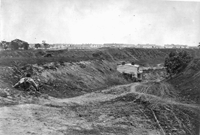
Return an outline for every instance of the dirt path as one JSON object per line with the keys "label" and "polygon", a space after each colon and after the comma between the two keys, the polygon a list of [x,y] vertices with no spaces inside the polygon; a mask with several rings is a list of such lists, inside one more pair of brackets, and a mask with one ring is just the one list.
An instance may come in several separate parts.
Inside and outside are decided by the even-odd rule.
{"label": "dirt path", "polygon": [[[114,99],[118,97],[124,96],[131,93],[134,93],[138,95],[138,97],[143,96],[149,97],[155,99],[157,99],[165,103],[176,105],[184,106],[187,107],[200,110],[200,106],[199,105],[183,103],[179,102],[169,98],[164,98],[149,94],[145,93],[141,93],[136,91],[136,86],[142,85],[139,83],[132,83],[130,84],[123,85],[112,87],[108,89],[97,92],[90,93],[80,96],[72,98],[62,99],[58,99],[52,98],[51,100],[57,103],[65,103],[67,104],[74,103],[82,105],[92,103],[102,102],[107,101]],[[126,88],[126,90],[124,89],[121,88]]]}
{"label": "dirt path", "polygon": [[170,98],[164,98],[160,97],[150,94],[145,93],[137,92],[135,87],[138,85],[140,84],[138,84],[134,86],[133,84],[131,87],[131,93],[134,93],[138,95],[138,97],[143,96],[159,100],[165,103],[171,104],[174,105],[178,105],[186,107],[195,109],[200,110],[200,106],[195,104],[191,104],[183,103],[176,101]]}
{"label": "dirt path", "polygon": [[[118,97],[120,97],[130,93],[134,93],[133,92],[131,89],[134,89],[135,89],[136,86],[140,84],[138,83],[134,83],[130,84],[123,85],[112,87],[108,89],[97,92],[94,92],[90,93],[80,96],[72,98],[62,99],[51,98],[51,101],[62,103],[66,103],[68,104],[72,103],[76,103],[81,105],[91,103],[107,101],[114,99]],[[128,88],[126,89],[122,89],[123,87]],[[130,89],[130,86],[132,88]]]}
{"label": "dirt path", "polygon": [[[130,92],[130,86],[137,84],[128,84],[114,87],[104,90],[100,92],[95,92],[87,94],[77,97],[66,99],[62,99],[50,98],[50,100],[43,100],[38,104],[26,104],[9,106],[1,107],[0,110],[0,135],[59,135],[72,134],[67,132],[68,130],[72,129],[87,129],[92,130],[92,123],[88,123],[85,119],[77,117],[77,114],[69,109],[64,109],[64,113],[62,107],[68,104],[74,104],[74,103],[83,105],[84,104],[98,102],[107,101],[126,94]],[[121,90],[122,87],[129,87],[129,89],[125,89]],[[107,94],[111,92],[113,94]]]}
{"label": "dirt path", "polygon": [[90,128],[88,123],[85,119],[78,118],[74,112],[69,110],[66,110],[62,113],[60,108],[43,106],[39,105],[27,104],[23,104],[25,105],[19,105],[8,107],[2,107],[0,110],[0,135],[64,135],[68,133],[64,132],[71,128],[71,127],[80,129],[83,128]]}
{"label": "dirt path", "polygon": [[79,116],[73,111],[68,108],[68,105],[73,104],[84,105],[107,101],[132,93],[142,96],[142,95],[158,99],[170,104],[183,105],[183,106],[196,108],[197,106],[193,105],[185,104],[174,101],[170,99],[163,99],[159,97],[153,95],[136,92],[135,88],[141,83],[134,83],[112,87],[108,89],[97,92],[90,93],[80,96],[72,98],[65,99],[61,99],[51,98],[47,102],[47,100],[42,101],[38,104],[31,104],[15,105],[7,107],[0,107],[0,135],[56,135],[76,134],[70,130],[74,129],[79,130],[93,130],[94,122],[89,122],[84,118]]}

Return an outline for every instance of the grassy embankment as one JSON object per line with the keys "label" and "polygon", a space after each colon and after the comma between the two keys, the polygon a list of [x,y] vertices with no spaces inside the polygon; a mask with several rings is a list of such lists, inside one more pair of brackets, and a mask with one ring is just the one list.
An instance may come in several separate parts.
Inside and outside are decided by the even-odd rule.
{"label": "grassy embankment", "polygon": [[[31,72],[34,76],[32,77],[40,79],[43,86],[42,91],[43,92],[55,97],[71,97],[79,95],[96,90],[101,89],[115,85],[129,83],[130,81],[124,79],[124,77],[116,70],[117,64],[122,62],[120,61],[128,61],[130,62],[135,61],[135,62],[148,65],[149,64],[156,64],[162,62],[162,61],[166,54],[161,51],[157,49],[132,49],[128,48],[122,49],[107,49],[103,49],[91,50],[60,50],[56,51],[32,50],[25,51],[21,50],[17,51],[2,51],[0,54],[0,66],[4,68],[1,68],[1,77],[6,85],[6,86],[10,86],[18,81],[20,77],[24,76],[24,72]],[[51,53],[54,57],[42,57],[46,53]],[[5,68],[10,66],[12,68]]]}
{"label": "grassy embankment", "polygon": [[[132,48],[116,49],[106,48],[108,49],[87,50],[62,50],[54,51],[46,50],[48,51],[40,50],[34,50],[22,51],[24,50],[16,51],[2,51],[0,54],[0,65],[5,65],[9,66],[10,65],[14,62],[19,62],[22,64],[43,64],[49,62],[61,61],[68,62],[86,61],[91,60],[97,60],[118,61],[134,61],[138,63],[145,64],[152,64],[163,63],[164,57],[170,52],[157,49],[136,49]],[[50,53],[54,56],[50,58],[47,58],[41,57],[46,53]]]}
{"label": "grassy embankment", "polygon": [[[120,75],[116,70],[117,63],[121,63],[121,61],[126,61],[138,63],[144,65],[155,65],[159,63],[163,63],[165,56],[171,51],[177,51],[174,49],[140,49],[128,48],[120,49],[102,48],[104,49],[88,50],[60,50],[56,51],[48,50],[29,50],[25,51],[21,50],[17,51],[2,51],[0,54],[0,66],[8,66],[13,68],[6,68],[2,69],[1,73],[4,78],[4,82],[10,85],[15,83],[20,77],[24,76],[24,72],[32,72],[35,78],[39,78],[44,87],[42,91],[56,97],[67,97],[76,96],[88,92],[100,89],[119,84],[129,83],[129,81],[125,80],[122,75]],[[54,57],[44,57],[42,56],[47,53],[51,53]],[[197,55],[196,50],[187,50],[193,55]],[[27,67],[23,69],[20,67]]]}

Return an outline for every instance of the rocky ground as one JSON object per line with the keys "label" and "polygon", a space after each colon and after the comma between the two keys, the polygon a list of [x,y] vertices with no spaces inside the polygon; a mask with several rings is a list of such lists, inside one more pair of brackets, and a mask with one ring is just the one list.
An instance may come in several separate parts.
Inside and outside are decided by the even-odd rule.
{"label": "rocky ground", "polygon": [[[159,127],[157,122],[149,117],[147,112],[145,112],[147,105],[138,100],[142,95],[149,96],[155,98],[160,98],[153,95],[137,92],[135,88],[142,84],[138,83],[133,83],[135,84],[130,84],[117,86],[96,92],[94,92],[71,98],[61,99],[50,97],[47,99],[41,98],[37,98],[37,102],[33,103],[23,103],[14,105],[10,104],[11,105],[2,106],[0,110],[0,133],[3,135],[53,135],[99,135],[158,135],[167,134],[165,129]],[[178,128],[174,125],[173,133],[170,134],[186,134],[186,131],[180,128]],[[167,104],[176,106],[178,103],[172,99],[158,99],[161,100]],[[193,108],[197,109],[198,107],[194,105],[192,106],[185,104],[181,104],[187,108]],[[2,101],[9,102],[8,98],[1,98]],[[12,97],[9,99],[12,100]]]}

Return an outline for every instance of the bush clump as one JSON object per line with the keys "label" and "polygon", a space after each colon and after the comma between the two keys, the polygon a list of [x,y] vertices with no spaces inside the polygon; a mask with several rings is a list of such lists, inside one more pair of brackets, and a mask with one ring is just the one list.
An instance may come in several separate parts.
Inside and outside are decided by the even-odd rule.
{"label": "bush clump", "polygon": [[166,57],[164,65],[166,68],[166,70],[170,77],[172,77],[172,76],[177,74],[183,71],[187,66],[192,59],[192,55],[191,57],[190,54],[185,51],[180,51],[182,52],[170,52],[168,56]]}

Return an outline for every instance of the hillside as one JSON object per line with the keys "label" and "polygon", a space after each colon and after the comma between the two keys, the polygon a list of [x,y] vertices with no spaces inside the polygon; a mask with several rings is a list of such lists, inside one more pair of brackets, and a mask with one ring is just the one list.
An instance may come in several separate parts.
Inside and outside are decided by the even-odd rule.
{"label": "hillside", "polygon": [[174,78],[169,81],[171,83],[175,86],[176,89],[184,99],[195,102],[199,102],[200,98],[200,80],[200,59],[198,58],[196,58],[190,63],[184,71]]}
{"label": "hillside", "polygon": [[[121,84],[125,84],[130,82],[130,80],[126,80],[116,69],[118,64],[122,61],[136,62],[140,64],[147,65],[151,65],[155,64],[162,63],[165,56],[167,52],[163,53],[161,50],[155,49],[140,49],[126,48],[122,49],[102,48],[104,49],[90,50],[55,50],[57,51],[49,50],[29,50],[25,51],[21,50],[15,51],[4,51],[0,52],[0,66],[3,66],[0,70],[0,76],[2,81],[6,84],[11,86],[17,82],[27,72],[32,73],[34,78],[39,79],[42,86],[41,91],[44,93],[54,97],[63,98],[77,96],[89,92],[109,87],[115,85]],[[49,53],[54,57],[43,57],[43,55]]]}
{"label": "hillside", "polygon": [[[9,65],[14,62],[19,62],[25,64],[42,64],[48,62],[58,61],[71,62],[94,60],[101,59],[99,60],[118,61],[134,61],[139,63],[140,64],[149,65],[147,64],[153,65],[159,63],[163,63],[163,61],[166,55],[171,51],[176,51],[176,49],[149,49],[129,48],[118,49],[116,48],[101,48],[103,49],[87,50],[36,50],[31,50],[23,51],[25,50],[11,51],[9,50],[0,52],[0,65]],[[196,50],[192,50],[187,49],[188,52],[192,55],[196,57],[200,57],[200,53]],[[48,54],[48,53],[52,54],[53,57],[48,57],[50,58],[43,57],[44,54]]]}
{"label": "hillside", "polygon": [[[179,98],[183,100],[185,102],[198,104],[199,107],[200,103],[200,67],[200,60],[198,57],[191,62],[190,63],[185,70],[174,78],[168,81],[170,83],[173,85],[176,91],[179,95]],[[199,118],[200,120],[200,115],[197,116],[193,118],[196,119],[196,124],[195,122],[196,127],[195,132],[197,135],[200,133],[200,125]],[[198,114],[200,114],[200,111],[198,111]]]}
{"label": "hillside", "polygon": [[[7,135],[13,135],[17,134],[24,135],[38,134],[51,135],[57,134],[62,135],[70,134],[75,135],[144,135],[194,135],[196,127],[194,117],[196,117],[199,108],[194,102],[189,104],[177,98],[177,94],[182,94],[182,98],[189,94],[180,93],[182,86],[177,89],[176,85],[182,85],[180,79],[187,79],[187,77],[193,77],[198,76],[197,71],[200,66],[198,58],[190,64],[183,74],[178,76],[171,81],[172,85],[166,82],[152,82],[161,77],[162,73],[150,72],[145,81],[150,82],[134,83],[127,79],[117,71],[117,65],[123,61],[135,62],[144,65],[153,65],[162,63],[166,55],[171,51],[177,51],[172,49],[167,50],[151,49],[136,49],[130,48],[118,49],[104,48],[95,50],[69,50],[49,51],[39,50],[17,51],[6,51],[0,53],[0,114],[0,118],[2,122],[0,130],[0,134]],[[32,74],[33,79],[41,86],[40,89],[41,95],[37,95],[33,93],[28,93],[21,90],[10,87],[28,72]],[[53,57],[42,57],[46,53],[51,53]],[[187,50],[193,55],[197,56],[195,50]],[[187,99],[191,101],[193,95]]]}
{"label": "hillside", "polygon": [[82,61],[80,62],[72,62],[58,63],[54,62],[42,65],[36,65],[38,64],[22,66],[17,65],[11,68],[4,67],[0,68],[0,75],[1,79],[5,84],[12,85],[16,83],[27,72],[32,74],[35,80],[40,80],[40,85],[41,83],[42,88],[40,88],[41,92],[49,95],[55,97],[60,98],[77,96],[85,93],[101,89],[106,88],[110,86],[129,83],[131,81],[127,81],[120,73],[116,71],[115,63],[104,61]]}

